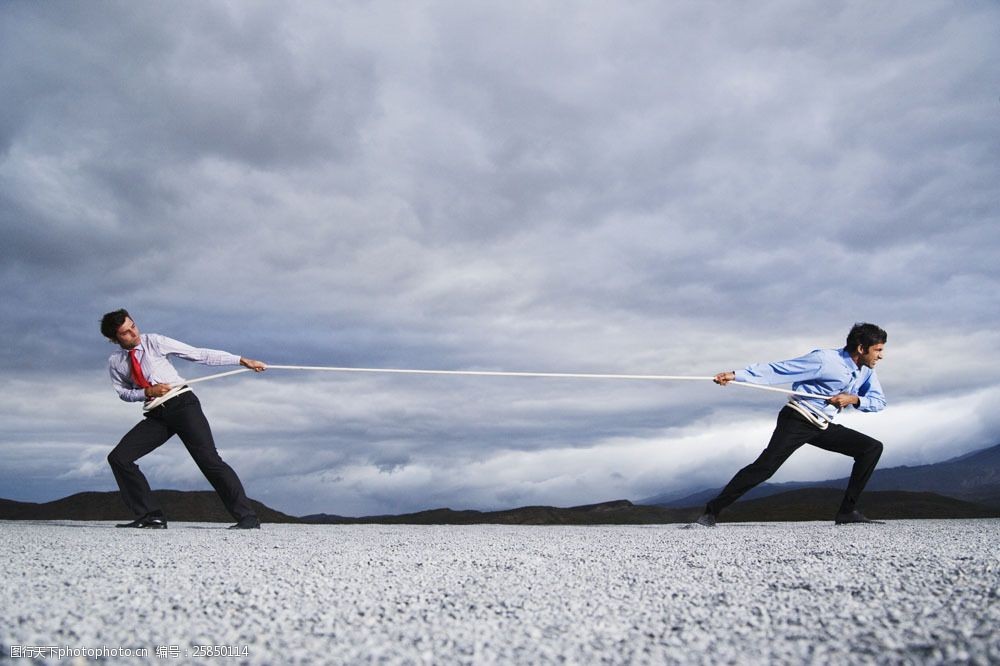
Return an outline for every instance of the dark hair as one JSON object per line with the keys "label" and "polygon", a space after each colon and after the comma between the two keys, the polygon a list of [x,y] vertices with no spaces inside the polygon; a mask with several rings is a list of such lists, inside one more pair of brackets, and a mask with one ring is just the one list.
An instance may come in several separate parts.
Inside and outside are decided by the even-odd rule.
{"label": "dark hair", "polygon": [[874,345],[879,344],[883,344],[887,342],[887,332],[876,325],[869,323],[855,323],[848,335],[846,340],[845,351],[850,352],[855,351],[859,345],[865,350]]}
{"label": "dark hair", "polygon": [[125,309],[120,309],[115,311],[107,313],[101,318],[101,333],[112,342],[117,342],[117,331],[124,323],[126,319],[131,317]]}

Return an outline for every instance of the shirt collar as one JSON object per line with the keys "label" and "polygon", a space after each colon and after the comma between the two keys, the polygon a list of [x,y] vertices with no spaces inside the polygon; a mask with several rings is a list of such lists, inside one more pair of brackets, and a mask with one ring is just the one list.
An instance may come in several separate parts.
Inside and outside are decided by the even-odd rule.
{"label": "shirt collar", "polygon": [[[144,340],[145,334],[141,334],[139,343],[132,349],[145,353],[145,349]],[[120,348],[120,352],[127,357],[131,351],[128,349]]]}
{"label": "shirt collar", "polygon": [[846,349],[842,348],[840,350],[840,356],[842,360],[849,370],[854,374],[861,372],[862,368],[855,363],[850,354]]}

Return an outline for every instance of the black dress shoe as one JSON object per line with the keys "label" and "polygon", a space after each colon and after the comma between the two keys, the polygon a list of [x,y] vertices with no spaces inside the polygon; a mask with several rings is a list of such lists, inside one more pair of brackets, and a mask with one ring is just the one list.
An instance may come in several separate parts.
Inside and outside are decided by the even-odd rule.
{"label": "black dress shoe", "polygon": [[228,529],[260,529],[260,522],[257,516],[248,516],[243,518],[237,523],[229,527]]}
{"label": "black dress shoe", "polygon": [[699,517],[694,523],[705,527],[715,527],[717,520],[716,516],[714,514],[706,512]]}
{"label": "black dress shoe", "polygon": [[167,529],[167,520],[161,515],[146,515],[129,523],[117,524],[116,528],[160,529]]}
{"label": "black dress shoe", "polygon": [[841,513],[836,515],[835,520],[835,524],[839,525],[850,524],[884,524],[884,522],[870,519],[866,517],[861,513],[856,510],[849,513]]}

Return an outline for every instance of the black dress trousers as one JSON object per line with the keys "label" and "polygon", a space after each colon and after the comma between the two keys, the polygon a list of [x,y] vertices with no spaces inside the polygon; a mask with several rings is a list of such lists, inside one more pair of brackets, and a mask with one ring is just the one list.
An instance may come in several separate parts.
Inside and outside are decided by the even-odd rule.
{"label": "black dress trousers", "polygon": [[806,443],[854,458],[854,463],[846,492],[838,513],[849,513],[855,509],[858,499],[876,466],[883,449],[882,443],[864,434],[838,424],[831,424],[824,430],[811,423],[791,408],[785,407],[778,413],[777,424],[767,447],[754,462],[739,471],[715,499],[707,503],[707,511],[716,515],[752,488],[770,478],[793,452]]}
{"label": "black dress trousers", "polygon": [[232,468],[221,459],[216,448],[209,424],[194,393],[187,391],[147,413],[144,418],[126,434],[107,457],[125,503],[136,516],[143,516],[160,508],[154,500],[148,482],[135,461],[156,449],[174,435],[178,435],[197,465],[216,491],[231,515],[238,521],[246,517],[255,515],[240,480]]}

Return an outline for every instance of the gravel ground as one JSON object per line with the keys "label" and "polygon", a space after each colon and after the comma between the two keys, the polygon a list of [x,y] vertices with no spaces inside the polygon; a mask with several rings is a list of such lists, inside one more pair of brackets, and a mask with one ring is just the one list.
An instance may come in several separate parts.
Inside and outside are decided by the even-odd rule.
{"label": "gravel ground", "polygon": [[[104,663],[598,663],[1000,663],[1000,520],[892,522],[883,526],[834,526],[828,523],[725,524],[713,529],[678,529],[677,525],[621,527],[404,526],[313,526],[265,525],[261,531],[231,532],[217,524],[173,523],[167,531],[119,530],[108,523],[0,522],[0,661],[29,664],[17,651],[50,646],[71,650],[148,649],[148,657],[104,657]],[[63,653],[30,651],[40,663],[89,663],[96,652]]]}

